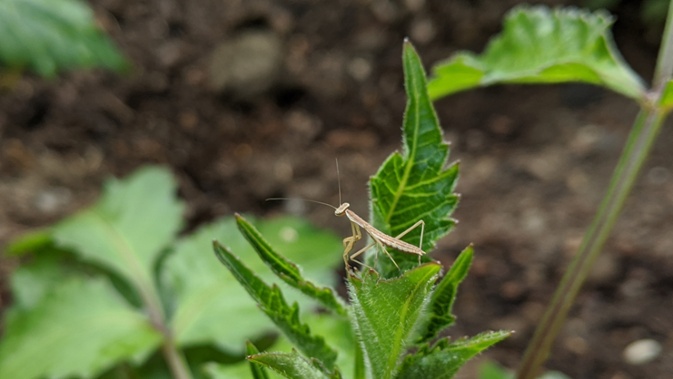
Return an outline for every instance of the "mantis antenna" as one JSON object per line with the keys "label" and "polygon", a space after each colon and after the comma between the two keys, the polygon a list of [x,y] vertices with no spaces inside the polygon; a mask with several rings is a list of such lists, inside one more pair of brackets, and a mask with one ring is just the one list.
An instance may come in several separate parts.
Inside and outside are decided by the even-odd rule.
{"label": "mantis antenna", "polygon": [[339,204],[343,204],[342,199],[342,194],[340,182],[340,174],[339,169],[338,160],[339,159],[335,158],[335,162],[337,175],[338,189],[339,200]]}

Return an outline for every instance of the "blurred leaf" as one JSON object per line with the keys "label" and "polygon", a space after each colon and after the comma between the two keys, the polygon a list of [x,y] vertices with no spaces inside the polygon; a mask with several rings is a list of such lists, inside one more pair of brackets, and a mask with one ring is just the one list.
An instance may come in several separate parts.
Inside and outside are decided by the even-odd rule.
{"label": "blurred leaf", "polygon": [[262,260],[284,281],[291,286],[298,289],[306,295],[318,301],[327,308],[341,315],[345,315],[346,311],[341,300],[337,298],[331,287],[318,287],[312,282],[304,278],[299,268],[293,263],[277,253],[257,230],[243,218],[238,215],[236,217],[238,227],[249,242],[255,249]]}
{"label": "blurred leaf", "polygon": [[208,253],[212,248],[212,239],[221,238],[233,246],[237,246],[237,240],[228,238],[238,233],[233,218],[228,218],[203,227],[178,242],[174,250],[166,259],[161,270],[162,286],[165,290],[165,302],[170,303],[169,308],[173,309],[171,319],[171,327],[178,345],[183,346],[207,343],[215,343],[229,351],[242,351],[245,341],[268,331],[271,325],[267,318],[258,310],[256,304],[224,269],[213,255]]}
{"label": "blurred leaf", "polygon": [[[458,197],[453,191],[455,187],[458,174],[458,165],[453,165],[444,170],[449,151],[448,145],[444,142],[441,129],[426,90],[425,74],[420,59],[411,44],[406,41],[403,56],[406,89],[408,98],[404,119],[403,132],[403,153],[396,152],[389,156],[376,174],[370,179],[372,219],[372,224],[381,231],[392,236],[397,236],[421,219],[425,221],[425,229],[422,248],[426,253],[433,248],[437,240],[448,232],[456,222],[448,217],[456,207]],[[416,265],[417,259],[409,254],[391,253],[402,268],[404,262]],[[421,228],[417,228],[404,237],[405,241],[418,246]],[[395,269],[389,260],[382,260],[384,277]]]}
{"label": "blurred leaf", "polygon": [[[648,29],[655,28],[664,24],[666,20],[667,11],[670,4],[670,0],[648,0],[643,2],[642,3],[640,13],[641,20]],[[658,32],[661,34],[661,31]]]}
{"label": "blurred leaf", "polygon": [[373,271],[365,271],[360,278],[349,276],[349,295],[351,299],[351,321],[363,348],[365,365],[370,370],[368,378],[393,378],[399,363],[425,307],[427,297],[441,268],[440,264],[428,263],[403,273],[400,277],[388,280],[382,279]]}
{"label": "blurred leaf", "polygon": [[48,229],[43,229],[25,234],[11,241],[4,250],[9,255],[19,256],[29,252],[34,252],[45,248],[53,243],[51,236],[51,231]]}
{"label": "blurred leaf", "polygon": [[478,379],[514,379],[514,374],[510,372],[495,362],[487,361],[480,365],[478,373]]}
{"label": "blurred leaf", "polygon": [[469,52],[460,52],[450,59],[435,66],[428,88],[431,98],[436,99],[465,89],[504,83],[517,83],[536,84],[570,82],[581,82],[603,86],[631,98],[640,99],[645,91],[642,81],[625,62],[614,45],[610,29],[613,19],[608,13],[600,11],[592,13],[575,9],[557,9],[552,11],[542,6],[520,6],[509,12],[505,20],[502,34],[493,38],[483,54],[478,56]]}
{"label": "blurred leaf", "polygon": [[305,355],[318,359],[329,372],[333,369],[337,354],[325,342],[323,338],[312,335],[308,326],[299,320],[299,308],[296,302],[290,307],[285,300],[281,291],[276,285],[268,286],[238,259],[218,242],[214,242],[213,246],[217,257],[223,263],[258,304],[260,309],[283,331],[284,335],[294,343]]}
{"label": "blurred leaf", "polygon": [[428,306],[428,310],[429,320],[425,326],[424,331],[421,335],[419,342],[424,342],[436,337],[439,332],[455,323],[455,317],[452,313],[452,309],[457,293],[458,286],[466,277],[473,258],[473,248],[469,245],[458,257],[451,267],[449,271],[435,288]]}
{"label": "blurred leaf", "polygon": [[[233,379],[252,378],[250,368],[251,362],[242,361],[241,363],[231,364],[226,364],[210,363],[205,365],[202,369],[203,371],[209,379]],[[280,375],[274,374],[277,379]],[[275,378],[272,374],[271,378]]]}
{"label": "blurred leaf", "polygon": [[[350,320],[346,318],[336,317],[332,314],[326,313],[313,313],[306,315],[305,320],[311,327],[312,332],[316,335],[323,336],[338,353],[336,365],[346,378],[356,378],[361,377],[356,374],[356,364],[361,362],[361,357],[358,358],[357,354],[359,350],[358,342],[354,333]],[[289,351],[292,346],[284,347],[284,340],[281,340],[276,346],[274,350]]]}
{"label": "blurred leaf", "polygon": [[58,245],[71,249],[83,259],[113,271],[135,286],[138,291],[152,291],[154,287],[153,268],[162,250],[168,246],[180,228],[182,221],[183,203],[176,198],[176,185],[170,174],[164,169],[156,167],[147,167],[138,170],[124,180],[111,179],[107,182],[101,199],[93,206],[57,224],[53,229],[54,238]]}
{"label": "blurred leaf", "polygon": [[0,4],[0,61],[11,67],[27,67],[44,76],[54,76],[59,70],[92,67],[96,66],[116,70],[123,70],[128,64],[112,43],[97,27],[92,13],[86,3],[78,0],[2,0]]}
{"label": "blurred leaf", "polygon": [[[161,268],[161,281],[165,294],[165,301],[172,310],[171,327],[179,346],[213,343],[230,352],[242,354],[245,341],[270,331],[274,326],[267,317],[259,311],[256,303],[218,261],[212,253],[212,240],[217,239],[223,241],[231,251],[235,251],[257,275],[267,282],[271,282],[277,278],[259,259],[250,245],[237,229],[234,217],[227,217],[212,224],[204,226],[178,242],[174,250],[165,260]],[[254,221],[255,225],[269,238],[269,242],[286,252],[292,259],[302,263],[306,276],[323,285],[333,284],[336,280],[332,267],[334,263],[340,261],[340,241],[333,234],[315,229],[305,221],[292,217],[285,217],[277,219]],[[294,294],[296,298],[307,304],[305,298]],[[325,256],[316,255],[316,251],[324,252]]]}
{"label": "blurred leaf", "polygon": [[15,308],[8,313],[4,337],[0,342],[0,378],[29,379],[41,377],[92,376],[118,362],[129,360],[139,364],[161,343],[161,335],[150,324],[145,316],[131,307],[117,293],[105,279],[83,279],[79,277],[72,276],[53,285],[49,292],[42,295],[29,311]]}
{"label": "blurred leaf", "polygon": [[463,366],[467,361],[486,349],[509,336],[510,332],[499,331],[497,332],[486,332],[470,338],[451,342],[445,339],[441,340],[431,348],[426,345],[418,351],[405,357],[402,367],[396,379],[408,379],[422,378],[445,379],[452,378],[459,368]]}
{"label": "blurred leaf", "polygon": [[59,283],[65,280],[72,275],[81,276],[81,273],[60,264],[60,256],[54,251],[46,250],[42,254],[23,264],[11,275],[11,285],[13,300],[12,308],[20,309],[23,311],[29,311],[34,308],[43,301],[44,297],[50,293]]}

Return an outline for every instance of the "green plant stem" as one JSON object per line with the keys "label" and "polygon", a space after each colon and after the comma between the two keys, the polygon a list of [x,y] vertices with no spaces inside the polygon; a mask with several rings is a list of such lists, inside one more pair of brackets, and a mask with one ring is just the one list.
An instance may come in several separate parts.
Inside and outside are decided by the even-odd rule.
{"label": "green plant stem", "polygon": [[666,115],[662,110],[656,108],[664,84],[670,79],[673,68],[673,26],[673,7],[669,7],[668,18],[653,85],[656,92],[651,94],[654,101],[648,104],[643,103],[613,175],[607,192],[592,223],[586,233],[578,251],[564,275],[527,348],[517,374],[517,379],[532,379],[536,377],[547,358],[553,342],[556,338],[579,291],[609,236],[647,156],[651,149]]}
{"label": "green plant stem", "polygon": [[658,57],[657,64],[653,80],[653,88],[657,91],[661,91],[665,85],[667,81],[669,81],[673,72],[673,5],[669,1],[669,6],[666,25],[662,38],[660,50]]}
{"label": "green plant stem", "polygon": [[145,278],[147,279],[136,283],[139,289],[139,293],[146,308],[151,322],[157,330],[163,334],[162,352],[174,379],[191,379],[192,377],[185,360],[175,342],[170,329],[167,324],[159,296],[150,278]]}
{"label": "green plant stem", "polygon": [[529,344],[517,375],[517,379],[531,379],[535,378],[541,366],[547,358],[550,348],[566,318],[569,311],[580,289],[592,267],[613,227],[627,197],[659,131],[663,118],[660,114],[653,112],[641,111],[637,118],[619,163],[614,173],[607,193],[593,221],[586,234],[578,252],[565,273],[542,319],[538,325],[532,340]]}
{"label": "green plant stem", "polygon": [[169,336],[163,342],[162,351],[170,369],[174,379],[191,379],[191,375],[186,362],[175,343],[173,337]]}

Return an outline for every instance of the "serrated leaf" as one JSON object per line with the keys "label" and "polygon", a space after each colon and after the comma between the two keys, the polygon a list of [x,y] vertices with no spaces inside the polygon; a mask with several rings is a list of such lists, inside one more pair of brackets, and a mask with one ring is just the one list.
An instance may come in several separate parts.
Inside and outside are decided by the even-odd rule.
{"label": "serrated leaf", "polygon": [[[254,364],[251,360],[250,365],[251,373],[254,379],[269,379],[268,374],[264,366],[258,364]],[[252,342],[248,341],[246,344],[246,352],[248,356],[259,354],[260,352]]]}
{"label": "serrated leaf", "polygon": [[[312,282],[304,278],[298,266],[276,252],[272,247],[256,229],[242,217],[236,215],[237,226],[265,263],[269,267],[284,281],[291,286],[298,289],[306,295],[318,301],[327,308],[341,315],[345,315],[346,311],[341,300],[337,298],[331,287],[318,287]],[[318,255],[322,252],[316,252]]]}
{"label": "serrated leaf", "polygon": [[115,70],[123,70],[128,64],[112,43],[96,26],[92,12],[84,2],[73,0],[3,0],[0,4],[0,60],[6,65],[14,67],[27,67],[44,76],[54,76],[59,70],[99,66]]}
{"label": "serrated leaf", "polygon": [[316,362],[302,356],[293,349],[292,353],[263,353],[250,356],[247,359],[258,364],[268,367],[285,377],[291,379],[323,379],[338,378],[341,376],[331,376],[324,373],[321,369],[317,367]]}
{"label": "serrated leaf", "polygon": [[351,321],[361,344],[368,373],[367,378],[385,379],[394,377],[399,362],[415,329],[427,302],[427,298],[441,266],[434,263],[428,263],[408,271],[393,279],[380,279],[379,275],[372,271],[365,271],[360,279],[354,276],[349,277],[348,286],[351,303]]}
{"label": "serrated leaf", "polygon": [[153,328],[145,316],[131,307],[105,279],[87,279],[71,276],[56,284],[28,311],[19,310],[10,312],[6,325],[6,334],[0,342],[0,378],[31,379],[41,377],[68,377],[73,376],[90,377],[119,362],[128,360],[139,363],[161,343],[162,335]]}
{"label": "serrated leaf", "polygon": [[458,286],[466,277],[473,258],[473,249],[470,245],[460,254],[453,264],[450,269],[435,288],[428,306],[428,313],[429,319],[420,337],[419,342],[425,342],[437,336],[440,331],[452,325],[455,321],[455,317],[452,313],[452,309],[457,293]]}
{"label": "serrated leaf", "polygon": [[70,249],[83,259],[113,271],[130,283],[139,291],[154,292],[153,268],[160,254],[170,243],[182,225],[183,203],[176,198],[176,185],[170,174],[164,169],[156,167],[146,167],[138,170],[124,180],[111,179],[106,183],[102,197],[95,205],[75,215],[56,225],[53,229],[53,238],[59,246]]}
{"label": "serrated leaf", "polygon": [[280,289],[276,285],[268,286],[228,250],[217,242],[213,242],[213,246],[217,257],[229,270],[257,303],[262,311],[282,330],[285,336],[289,339],[305,354],[320,361],[327,370],[332,370],[337,356],[336,352],[326,344],[323,338],[312,335],[308,326],[299,320],[299,308],[296,302],[291,306],[287,304]]}
{"label": "serrated leaf", "polygon": [[614,19],[603,10],[591,13],[573,8],[552,10],[543,6],[519,6],[508,13],[504,22],[503,32],[491,40],[486,49],[480,56],[467,52],[460,52],[445,62],[437,64],[433,69],[433,77],[427,85],[431,98],[436,99],[469,88],[505,83],[539,84],[569,82],[581,82],[603,86],[631,98],[639,99],[644,96],[645,88],[641,79],[625,62],[614,45],[610,29]]}
{"label": "serrated leaf", "polygon": [[[376,174],[370,180],[372,224],[381,231],[392,236],[396,236],[405,231],[420,219],[425,221],[422,249],[426,252],[433,248],[439,238],[449,232],[456,222],[448,217],[457,206],[458,197],[453,191],[455,187],[458,174],[458,164],[444,168],[449,152],[448,146],[443,140],[442,132],[436,115],[427,93],[425,75],[420,59],[411,45],[406,41],[403,56],[405,79],[405,86],[408,98],[404,119],[403,132],[403,153],[396,152],[389,156]],[[403,266],[403,261],[414,264],[418,259],[410,255],[391,252],[399,265]],[[419,244],[421,228],[417,228],[404,237],[405,241],[415,245]],[[385,269],[381,271],[385,275],[395,269],[389,260],[379,260]]]}
{"label": "serrated leaf", "polygon": [[[212,252],[212,241],[216,239],[225,241],[229,249],[236,252],[256,274],[268,283],[278,279],[258,258],[253,249],[238,230],[233,217],[227,217],[209,225],[205,225],[179,241],[160,267],[162,285],[166,294],[166,302],[172,310],[171,327],[177,342],[180,346],[207,344],[213,343],[226,351],[241,354],[245,341],[271,331],[274,325],[258,308],[256,303],[233,277],[220,264]],[[301,263],[307,277],[322,285],[331,285],[337,280],[330,265],[340,260],[340,240],[334,235],[311,227],[306,221],[291,217],[283,217],[271,220],[253,220],[254,225],[269,238],[269,243],[287,252],[289,257]],[[290,301],[296,299],[301,304],[308,304],[306,297],[296,293],[288,293]],[[324,251],[331,256],[319,257],[315,251]]]}
{"label": "serrated leaf", "polygon": [[499,331],[497,332],[486,332],[470,338],[451,342],[445,339],[441,340],[432,347],[425,346],[418,351],[406,357],[399,373],[395,379],[409,379],[422,378],[445,379],[452,378],[457,371],[470,359],[511,334],[510,332]]}

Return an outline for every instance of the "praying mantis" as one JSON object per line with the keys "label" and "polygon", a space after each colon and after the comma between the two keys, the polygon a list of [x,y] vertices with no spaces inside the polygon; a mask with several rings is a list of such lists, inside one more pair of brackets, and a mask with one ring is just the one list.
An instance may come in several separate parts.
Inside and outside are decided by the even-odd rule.
{"label": "praying mantis", "polygon": [[[382,232],[367,222],[349,208],[350,203],[343,203],[337,208],[335,208],[335,216],[340,217],[346,216],[351,223],[352,235],[343,239],[344,250],[343,257],[346,268],[350,268],[348,261],[349,259],[359,263],[366,267],[370,267],[355,258],[361,255],[374,245],[378,245],[391,260],[396,267],[400,269],[396,262],[385,247],[390,247],[403,252],[417,255],[420,263],[420,259],[426,253],[421,249],[425,222],[420,220],[396,237],[390,236]],[[373,242],[359,250],[349,256],[354,244],[362,238],[361,228],[364,229],[374,242]],[[421,227],[420,243],[418,247],[400,239],[419,226]]]}
{"label": "praying mantis", "polygon": [[[368,268],[373,269],[363,262],[355,259],[375,245],[382,249],[384,253],[388,256],[395,266],[400,269],[397,263],[386,249],[386,247],[393,248],[401,252],[417,255],[420,264],[421,257],[426,254],[421,248],[423,239],[425,223],[423,220],[419,220],[410,227],[395,237],[389,235],[382,232],[366,221],[350,209],[350,204],[341,200],[341,189],[338,164],[338,160],[336,166],[339,191],[339,207],[334,207],[333,205],[316,200],[304,199],[306,201],[321,204],[333,208],[335,216],[340,217],[345,216],[349,221],[351,225],[351,235],[343,239],[343,259],[347,272],[353,271],[348,261],[352,260]],[[400,239],[419,226],[421,227],[420,239],[418,247]],[[362,228],[370,236],[373,242],[351,254],[354,246],[358,241],[362,239]],[[270,198],[269,200],[284,200],[287,198]]]}

